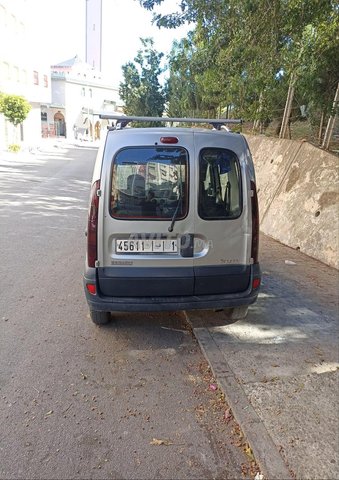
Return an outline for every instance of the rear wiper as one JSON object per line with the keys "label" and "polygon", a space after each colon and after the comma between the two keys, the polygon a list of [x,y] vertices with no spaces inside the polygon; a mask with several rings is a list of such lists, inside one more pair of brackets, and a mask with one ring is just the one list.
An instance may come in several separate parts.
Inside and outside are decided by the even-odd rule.
{"label": "rear wiper", "polygon": [[171,232],[173,231],[173,228],[180,208],[182,204],[182,187],[180,184],[179,196],[177,205],[174,213],[172,217],[170,226],[168,227],[168,231]]}

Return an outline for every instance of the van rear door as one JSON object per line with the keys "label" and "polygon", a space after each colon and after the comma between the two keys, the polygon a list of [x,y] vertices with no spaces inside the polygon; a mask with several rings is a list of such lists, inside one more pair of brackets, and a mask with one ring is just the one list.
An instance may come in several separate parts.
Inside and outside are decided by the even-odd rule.
{"label": "van rear door", "polygon": [[207,294],[232,294],[246,291],[249,286],[251,267],[250,251],[251,241],[251,224],[249,210],[250,191],[248,175],[246,169],[246,150],[242,136],[223,132],[207,132],[194,135],[198,167],[195,173],[195,180],[197,187],[197,208],[195,214],[195,227],[194,271],[195,279],[194,294],[198,295]]}
{"label": "van rear door", "polygon": [[194,168],[189,160],[193,154],[193,132],[187,129],[176,129],[174,136],[168,129],[128,129],[110,132],[107,138],[101,179],[102,200],[100,204],[98,235],[98,270],[99,288],[103,295],[113,297],[163,297],[194,294],[193,247],[193,239],[194,217],[188,213],[194,207],[195,199],[192,190],[189,186],[190,175],[194,175]]}

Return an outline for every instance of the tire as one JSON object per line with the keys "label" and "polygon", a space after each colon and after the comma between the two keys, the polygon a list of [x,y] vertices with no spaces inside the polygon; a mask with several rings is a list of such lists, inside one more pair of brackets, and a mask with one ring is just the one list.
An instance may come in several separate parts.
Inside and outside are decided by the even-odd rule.
{"label": "tire", "polygon": [[100,311],[90,310],[90,316],[92,321],[97,325],[105,325],[109,323],[111,319],[111,315],[110,312]]}
{"label": "tire", "polygon": [[248,306],[242,306],[238,307],[234,307],[232,310],[231,308],[230,317],[233,320],[238,320],[246,318],[246,317],[248,313]]}

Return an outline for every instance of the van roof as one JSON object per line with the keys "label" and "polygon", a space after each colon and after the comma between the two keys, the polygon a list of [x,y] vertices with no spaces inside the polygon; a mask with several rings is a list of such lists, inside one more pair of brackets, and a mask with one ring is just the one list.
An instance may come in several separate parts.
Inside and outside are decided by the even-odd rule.
{"label": "van roof", "polygon": [[241,124],[243,123],[241,119],[233,119],[219,118],[215,119],[205,118],[198,118],[188,117],[184,118],[180,117],[155,117],[131,116],[119,115],[107,113],[99,113],[99,119],[113,120],[117,121],[114,127],[113,125],[113,129],[120,129],[124,128],[131,122],[137,122],[141,123],[145,122],[168,123],[182,123],[203,124],[207,124],[211,125],[214,129],[219,130],[223,129],[228,124]]}
{"label": "van roof", "polygon": [[114,133],[128,135],[140,135],[144,133],[151,134],[149,133],[160,134],[166,133],[166,135],[170,134],[174,134],[187,133],[189,132],[198,134],[199,133],[214,135],[238,135],[240,134],[225,130],[220,131],[218,130],[199,127],[167,127],[146,127],[137,128],[129,127],[121,129],[110,129],[110,133]]}

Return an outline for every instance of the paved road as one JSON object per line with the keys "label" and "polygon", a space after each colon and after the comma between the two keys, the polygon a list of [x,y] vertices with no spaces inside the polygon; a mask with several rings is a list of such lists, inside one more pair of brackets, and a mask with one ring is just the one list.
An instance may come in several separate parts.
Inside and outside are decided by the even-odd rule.
{"label": "paved road", "polygon": [[84,235],[90,178],[96,150],[89,148],[53,149],[47,154],[17,156],[0,160],[0,332],[0,479],[137,478],[242,478],[242,471],[250,478],[251,463],[239,428],[231,417],[219,390],[214,390],[214,380],[198,345],[186,323],[185,317],[179,313],[156,315],[119,315],[116,322],[106,328],[99,328],[91,323],[82,289],[82,275],[85,247]]}

